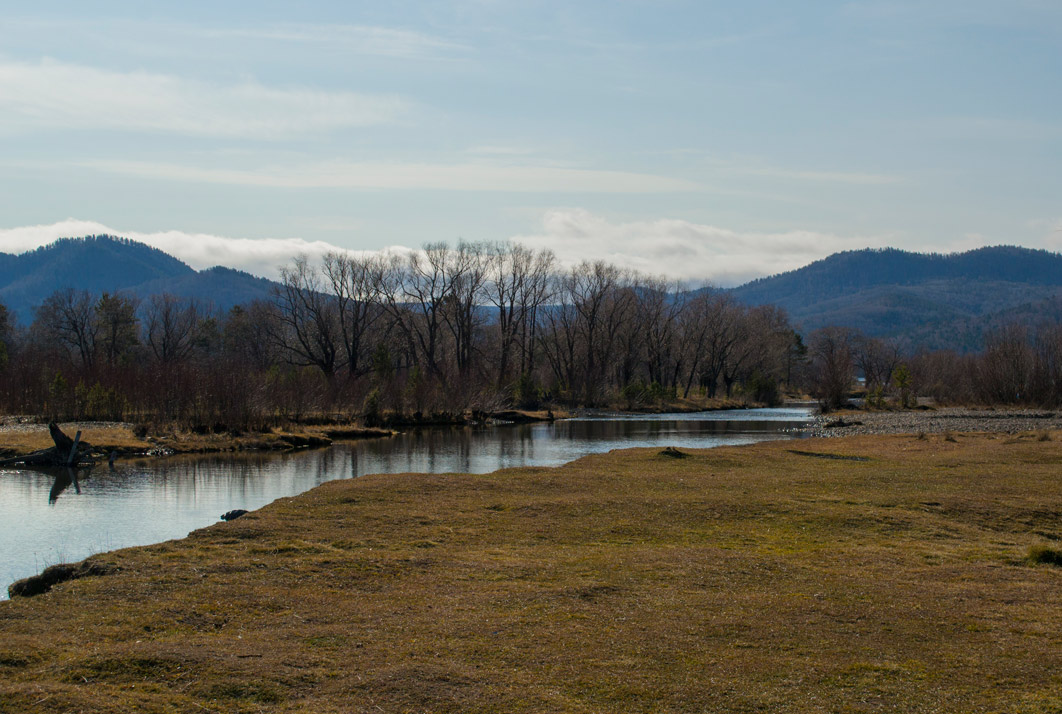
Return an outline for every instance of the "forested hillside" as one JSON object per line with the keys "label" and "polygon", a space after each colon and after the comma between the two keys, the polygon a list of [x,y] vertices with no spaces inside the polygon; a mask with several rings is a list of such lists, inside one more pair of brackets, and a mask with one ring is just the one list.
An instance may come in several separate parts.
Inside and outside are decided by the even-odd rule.
{"label": "forested hillside", "polygon": [[1039,305],[1049,305],[1051,299],[1062,295],[1062,254],[1003,245],[949,255],[912,253],[895,249],[853,251],[836,254],[794,271],[754,281],[733,290],[735,297],[748,304],[775,304],[787,310],[795,323],[806,332],[825,325],[842,325],[860,330],[872,336],[901,338],[909,347],[977,349],[986,330],[1008,319],[1036,320]]}

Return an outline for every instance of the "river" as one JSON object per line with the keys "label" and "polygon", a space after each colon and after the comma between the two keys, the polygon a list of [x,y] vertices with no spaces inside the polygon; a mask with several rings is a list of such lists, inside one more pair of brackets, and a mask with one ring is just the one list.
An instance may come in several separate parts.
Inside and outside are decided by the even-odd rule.
{"label": "river", "polygon": [[6,597],[6,585],[55,563],[78,561],[93,553],[178,538],[219,520],[221,514],[233,509],[255,510],[279,498],[297,495],[326,481],[371,473],[444,472],[484,473],[507,467],[560,465],[585,455],[620,448],[656,446],[703,448],[801,437],[812,418],[810,409],[783,408],[652,415],[609,414],[537,424],[412,430],[394,437],[337,444],[331,448],[275,454],[222,454],[118,461],[112,470],[105,465],[79,474],[76,482],[65,476],[26,470],[0,469],[0,598]]}

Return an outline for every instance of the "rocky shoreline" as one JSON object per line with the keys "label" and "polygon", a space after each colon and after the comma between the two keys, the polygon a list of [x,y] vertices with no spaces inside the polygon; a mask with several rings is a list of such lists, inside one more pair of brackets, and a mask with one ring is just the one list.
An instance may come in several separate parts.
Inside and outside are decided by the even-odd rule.
{"label": "rocky shoreline", "polygon": [[976,409],[955,407],[937,409],[894,411],[849,411],[817,416],[815,424],[809,429],[814,437],[837,437],[857,435],[902,434],[930,434],[973,432],[1017,434],[1029,432],[1046,432],[1062,430],[1062,412],[1030,409]]}

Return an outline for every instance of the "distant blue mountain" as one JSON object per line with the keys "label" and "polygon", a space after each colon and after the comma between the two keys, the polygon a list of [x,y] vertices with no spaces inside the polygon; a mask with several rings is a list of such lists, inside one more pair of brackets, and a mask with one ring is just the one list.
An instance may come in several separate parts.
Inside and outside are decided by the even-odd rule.
{"label": "distant blue mountain", "polygon": [[21,325],[32,322],[34,309],[56,290],[70,288],[87,290],[94,294],[123,291],[143,297],[163,293],[197,298],[219,310],[227,310],[234,305],[269,297],[273,282],[222,266],[198,271],[163,251],[129,239],[106,235],[86,237],[62,239],[33,251],[16,255],[0,253],[0,300],[17,316]]}
{"label": "distant blue mountain", "polygon": [[731,291],[735,297],[749,305],[774,304],[786,309],[794,322],[806,332],[825,325],[841,325],[857,328],[869,335],[899,338],[911,347],[978,349],[985,331],[1010,319],[1031,324],[1056,314],[1058,301],[1062,296],[1062,254],[1011,246],[998,246],[951,254],[922,254],[893,249],[851,251],[835,254],[796,270],[753,281]]}

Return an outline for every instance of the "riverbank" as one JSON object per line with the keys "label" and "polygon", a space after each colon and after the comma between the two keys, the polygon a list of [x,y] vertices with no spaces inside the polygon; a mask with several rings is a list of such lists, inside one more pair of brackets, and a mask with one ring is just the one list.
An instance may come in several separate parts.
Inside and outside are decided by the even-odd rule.
{"label": "riverbank", "polygon": [[[280,451],[301,448],[326,446],[336,441],[392,436],[398,430],[446,426],[474,426],[488,424],[519,424],[547,422],[601,411],[557,409],[507,410],[491,413],[470,412],[460,415],[384,415],[378,418],[379,426],[364,426],[322,419],[307,423],[294,423],[264,431],[192,430],[176,425],[153,425],[145,427],[126,422],[81,421],[59,423],[60,428],[71,437],[81,429],[83,441],[92,445],[96,454],[105,456],[113,451],[120,456],[157,456],[252,451]],[[24,455],[53,446],[46,423],[38,417],[8,417],[0,417],[0,458]],[[727,399],[680,399],[653,407],[640,408],[628,413],[684,413],[749,408],[747,404]]]}
{"label": "riverbank", "polygon": [[[82,441],[92,445],[94,453],[104,456],[114,451],[121,456],[162,456],[176,454],[214,453],[248,451],[278,451],[329,445],[334,441],[391,436],[396,432],[387,428],[370,428],[338,423],[307,426],[294,425],[261,432],[236,432],[228,431],[200,433],[176,427],[160,427],[149,433],[128,422],[89,422],[63,422],[58,425],[71,438],[77,431],[82,431]],[[6,418],[0,426],[0,457],[20,456],[54,446],[46,424],[35,421]]]}
{"label": "riverbank", "polygon": [[944,407],[933,409],[893,410],[846,410],[818,416],[811,434],[818,436],[836,437],[862,435],[907,434],[941,434],[967,432],[1018,434],[1038,434],[1062,429],[1062,413],[1047,410]]}
{"label": "riverbank", "polygon": [[587,457],[562,467],[517,469],[485,475],[392,475],[333,482],[175,541],[91,557],[95,575],[59,584],[48,594],[0,603],[0,693],[10,711],[478,711],[482,712],[767,711],[1057,711],[1062,647],[1062,569],[1026,560],[1034,545],[1058,546],[1062,432],[1045,441],[997,435],[860,436],[843,439],[777,442],[666,455],[648,448]]}

